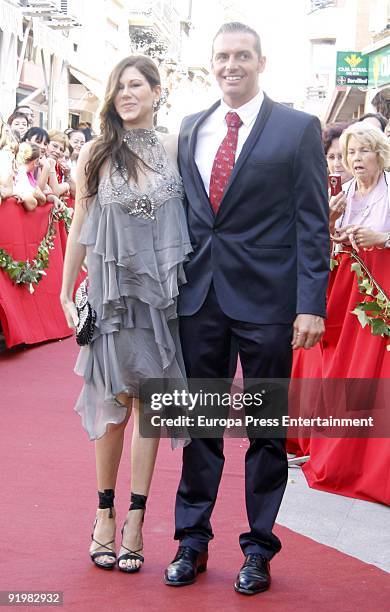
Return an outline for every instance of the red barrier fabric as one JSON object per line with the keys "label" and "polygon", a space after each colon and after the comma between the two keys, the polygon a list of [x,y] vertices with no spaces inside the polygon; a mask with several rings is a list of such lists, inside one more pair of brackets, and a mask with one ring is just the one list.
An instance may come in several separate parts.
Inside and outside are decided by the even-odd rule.
{"label": "red barrier fabric", "polygon": [[[320,379],[322,376],[322,346],[318,344],[310,350],[300,349],[293,352],[293,364],[291,378],[298,379]],[[294,438],[288,437],[286,444],[287,452],[295,454],[299,457],[310,454],[310,438],[298,437],[300,438]]]}
{"label": "red barrier fabric", "polygon": [[[38,285],[34,285],[35,291],[31,294],[26,285],[16,285],[0,267],[0,321],[8,348],[21,344],[32,344],[72,336],[63,314],[59,299],[62,278],[63,262],[66,243],[66,233],[64,222],[56,222],[57,231],[54,241],[54,249],[50,251],[48,270]],[[8,198],[0,204],[0,248],[5,249],[15,260],[35,259],[39,244],[47,233],[49,214],[52,204],[45,204],[28,213],[15,198]]]}
{"label": "red barrier fabric", "polygon": [[[373,336],[369,327],[362,328],[356,316],[350,313],[358,303],[364,300],[359,292],[356,275],[351,270],[352,259],[349,254],[341,254],[339,258],[339,266],[331,273],[328,294],[328,317],[326,323],[326,330],[322,344],[321,370],[323,378],[353,378],[376,379],[390,378],[390,353],[387,349],[389,337]],[[366,500],[390,504],[390,443],[388,439],[376,438],[358,439],[352,438],[342,439],[319,438],[318,433],[310,441],[310,459],[302,468],[311,487]],[[375,250],[371,251],[360,251],[359,256],[386,294],[390,296],[390,250]],[[294,375],[305,373],[308,377],[319,370],[318,366],[319,348],[308,351],[296,359]],[[302,451],[308,451],[307,442]]]}
{"label": "red barrier fabric", "polygon": [[[2,479],[2,519],[0,523],[0,538],[3,561],[0,573],[0,590],[63,591],[63,612],[215,612],[330,612],[379,612],[388,609],[389,573],[279,525],[275,525],[275,532],[282,542],[282,550],[271,563],[272,586],[269,591],[253,597],[242,596],[233,590],[235,576],[243,561],[237,534],[247,528],[244,479],[244,458],[248,444],[239,439],[226,438],[225,443],[226,463],[212,519],[215,538],[211,543],[207,572],[199,575],[196,584],[181,588],[166,587],[162,579],[165,567],[174,557],[178,543],[173,540],[175,497],[181,470],[181,451],[171,451],[169,439],[161,440],[143,527],[145,564],[139,574],[129,575],[115,569],[110,572],[100,570],[91,563],[88,552],[97,499],[95,480],[94,444],[90,443],[77,415],[72,409],[83,382],[72,372],[78,349],[74,341],[70,339],[24,350],[0,354],[0,410],[2,417],[0,460]],[[120,544],[120,529],[126,516],[130,497],[130,454],[131,422],[125,434],[124,452],[117,480],[115,503],[117,516],[116,551]],[[317,520],[326,526],[328,518],[319,511]],[[32,604],[18,609],[40,612]],[[346,527],[353,528],[356,517],[346,521]],[[14,389],[22,371],[23,383]],[[378,527],[378,538],[383,538],[384,524],[381,532]],[[55,609],[41,606],[43,612]]]}

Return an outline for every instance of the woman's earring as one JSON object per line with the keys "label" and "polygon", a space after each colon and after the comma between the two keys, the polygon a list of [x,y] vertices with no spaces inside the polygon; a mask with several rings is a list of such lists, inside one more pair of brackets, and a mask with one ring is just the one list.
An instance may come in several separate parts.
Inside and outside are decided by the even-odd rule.
{"label": "woman's earring", "polygon": [[154,101],[153,106],[153,112],[157,112],[167,101],[169,94],[168,90],[167,88],[163,88],[162,87],[161,92],[159,99]]}

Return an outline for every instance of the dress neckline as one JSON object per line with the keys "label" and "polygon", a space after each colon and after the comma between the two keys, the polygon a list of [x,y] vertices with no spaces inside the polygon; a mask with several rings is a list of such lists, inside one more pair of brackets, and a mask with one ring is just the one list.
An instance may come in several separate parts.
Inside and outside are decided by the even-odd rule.
{"label": "dress neckline", "polygon": [[123,138],[123,141],[130,150],[133,153],[148,167],[155,172],[162,174],[166,165],[166,153],[154,129],[140,128],[136,128],[131,130],[126,131]]}
{"label": "dress neckline", "polygon": [[148,147],[156,145],[158,143],[158,139],[154,128],[133,128],[135,129],[126,130],[124,134],[123,140],[131,149],[134,147],[144,146]]}

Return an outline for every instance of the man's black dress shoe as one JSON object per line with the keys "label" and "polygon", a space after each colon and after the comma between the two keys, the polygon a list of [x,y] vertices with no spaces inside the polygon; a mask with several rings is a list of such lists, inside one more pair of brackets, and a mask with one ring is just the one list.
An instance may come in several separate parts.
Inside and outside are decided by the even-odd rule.
{"label": "man's black dress shoe", "polygon": [[247,595],[253,595],[265,591],[270,587],[271,581],[269,563],[269,561],[260,554],[248,554],[242,567],[241,568],[236,580],[234,587],[237,592]]}
{"label": "man's black dress shoe", "polygon": [[204,552],[200,553],[188,546],[179,546],[177,553],[171,564],[167,568],[165,572],[164,579],[165,584],[172,586],[182,586],[189,585],[195,582],[197,574],[206,571],[207,567],[208,553]]}

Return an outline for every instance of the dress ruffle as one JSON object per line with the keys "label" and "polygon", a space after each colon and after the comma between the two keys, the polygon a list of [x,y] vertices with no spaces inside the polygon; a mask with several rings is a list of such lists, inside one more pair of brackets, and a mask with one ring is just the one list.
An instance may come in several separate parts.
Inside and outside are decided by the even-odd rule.
{"label": "dress ruffle", "polygon": [[89,283],[89,300],[98,315],[92,344],[81,348],[75,371],[84,377],[85,383],[76,405],[76,409],[91,439],[103,437],[109,423],[121,423],[126,415],[126,409],[115,400],[115,396],[122,392],[137,396],[140,380],[153,378],[186,379],[180,346],[176,308],[176,301],[180,284],[186,282],[182,264],[192,250],[181,199],[174,196],[156,210],[155,219],[146,219],[132,216],[116,203],[105,202],[100,193],[90,206],[78,241],[86,246]]}

